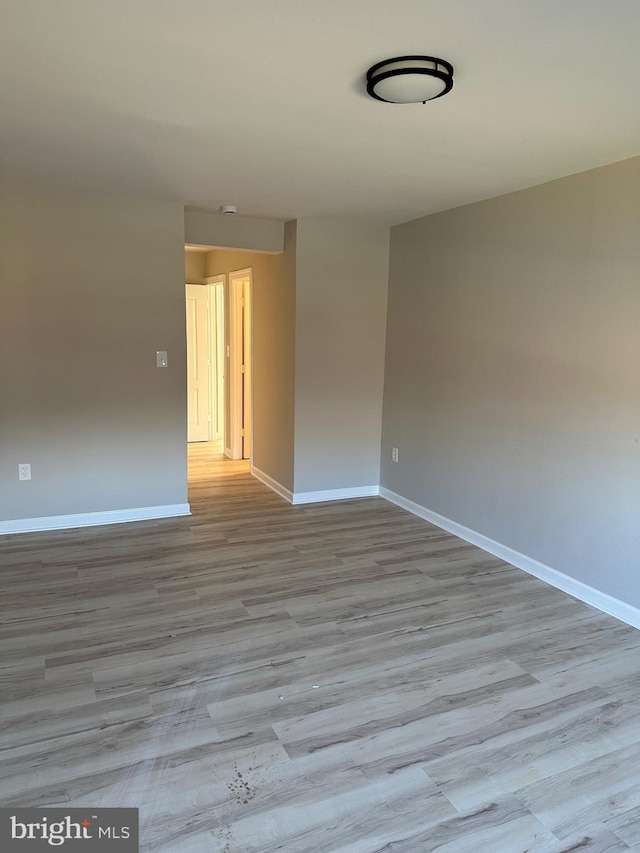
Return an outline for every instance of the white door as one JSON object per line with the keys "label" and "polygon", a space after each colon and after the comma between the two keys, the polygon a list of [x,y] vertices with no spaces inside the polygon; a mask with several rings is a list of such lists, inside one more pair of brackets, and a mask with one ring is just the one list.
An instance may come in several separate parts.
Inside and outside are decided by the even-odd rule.
{"label": "white door", "polygon": [[188,442],[209,441],[209,401],[210,389],[208,348],[208,308],[207,301],[208,291],[206,286],[186,284],[187,352],[188,421]]}

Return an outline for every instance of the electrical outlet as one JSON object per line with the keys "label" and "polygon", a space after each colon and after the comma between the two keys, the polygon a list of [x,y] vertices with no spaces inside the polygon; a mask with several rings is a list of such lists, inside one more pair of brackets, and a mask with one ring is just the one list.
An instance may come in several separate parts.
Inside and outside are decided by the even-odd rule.
{"label": "electrical outlet", "polygon": [[18,463],[18,477],[20,481],[26,481],[31,480],[31,467],[30,463]]}
{"label": "electrical outlet", "polygon": [[394,462],[398,462],[399,460],[399,450],[397,447],[393,447],[392,450],[392,461]]}

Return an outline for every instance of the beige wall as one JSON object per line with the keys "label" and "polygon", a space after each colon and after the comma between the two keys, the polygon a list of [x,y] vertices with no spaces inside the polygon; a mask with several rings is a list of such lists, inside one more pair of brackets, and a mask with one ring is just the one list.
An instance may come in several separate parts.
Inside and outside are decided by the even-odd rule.
{"label": "beige wall", "polygon": [[389,240],[389,229],[379,224],[333,218],[298,219],[297,228],[296,307],[295,450],[295,492],[305,492],[378,485],[379,472]]}
{"label": "beige wall", "polygon": [[[181,205],[114,196],[6,188],[2,189],[0,209],[0,521],[182,503],[186,502],[185,321],[183,266],[183,211]],[[17,463],[31,462],[33,480],[18,483]],[[160,349],[169,351],[169,368],[157,370],[155,352]]]}
{"label": "beige wall", "polygon": [[[568,575],[636,606],[640,605],[640,238],[640,157],[496,199],[420,219],[392,229],[381,483],[399,494]],[[391,463],[391,446],[400,448],[400,462]]]}
{"label": "beige wall", "polygon": [[185,250],[184,256],[185,264],[185,283],[196,284],[203,284],[206,273],[206,253],[194,251]]}
{"label": "beige wall", "polygon": [[[289,490],[293,489],[294,343],[295,325],[295,228],[292,235],[290,226],[284,254],[278,255],[222,250],[213,250],[206,255],[206,276],[227,274],[231,272],[251,267],[253,274],[253,465]],[[228,298],[225,298],[226,327],[228,331]],[[228,398],[225,405],[228,432]]]}

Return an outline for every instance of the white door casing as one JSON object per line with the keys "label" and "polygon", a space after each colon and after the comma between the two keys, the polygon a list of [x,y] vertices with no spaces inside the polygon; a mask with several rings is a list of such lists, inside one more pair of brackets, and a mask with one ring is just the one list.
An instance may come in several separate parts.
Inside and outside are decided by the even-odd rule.
{"label": "white door casing", "polygon": [[224,331],[224,292],[226,279],[225,275],[207,277],[206,281],[208,285],[209,323],[209,356],[211,385],[210,404],[210,434],[211,440],[220,440],[224,439],[225,356]]}
{"label": "white door casing", "polygon": [[187,385],[188,393],[187,403],[188,417],[188,442],[208,441],[210,437],[209,422],[210,398],[208,305],[208,290],[205,286],[186,284]]}
{"label": "white door casing", "polygon": [[242,416],[242,459],[252,459],[252,323],[251,312],[252,308],[251,291],[251,279],[246,279],[244,283],[242,307],[243,311],[242,333],[243,349],[242,372],[243,381],[242,398],[243,411]]}
{"label": "white door casing", "polygon": [[252,380],[251,359],[252,322],[251,315],[252,269],[248,268],[230,273],[229,280],[230,297],[229,374],[230,433],[229,454],[233,459],[251,459],[252,413]]}

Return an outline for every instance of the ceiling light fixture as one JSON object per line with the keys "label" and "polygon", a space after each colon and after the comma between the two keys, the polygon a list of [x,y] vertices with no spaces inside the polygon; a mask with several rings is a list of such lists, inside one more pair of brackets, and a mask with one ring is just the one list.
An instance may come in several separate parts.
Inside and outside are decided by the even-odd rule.
{"label": "ceiling light fixture", "polygon": [[367,92],[372,98],[389,103],[425,103],[445,95],[452,89],[454,68],[448,61],[431,56],[402,56],[385,60],[374,65],[367,72]]}
{"label": "ceiling light fixture", "polygon": [[221,206],[220,211],[223,214],[229,215],[233,215],[237,214],[238,210],[237,205],[229,204]]}

